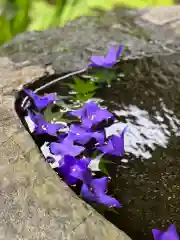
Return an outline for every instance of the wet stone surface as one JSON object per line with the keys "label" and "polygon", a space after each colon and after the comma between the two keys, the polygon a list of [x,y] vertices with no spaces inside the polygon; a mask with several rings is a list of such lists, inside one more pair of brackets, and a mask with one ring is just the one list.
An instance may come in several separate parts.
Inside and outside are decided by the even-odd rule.
{"label": "wet stone surface", "polygon": [[[180,86],[180,63],[179,26],[175,20],[173,27],[170,21],[162,26],[156,26],[149,20],[143,21],[141,15],[149,10],[131,11],[118,10],[105,14],[101,14],[97,17],[82,18],[60,29],[53,29],[42,32],[26,33],[18,36],[0,48],[0,99],[2,114],[0,114],[0,130],[3,134],[0,140],[1,147],[0,168],[0,209],[0,219],[1,223],[0,232],[3,239],[74,239],[95,239],[104,239],[104,228],[112,229],[107,238],[125,240],[129,238],[122,233],[117,237],[111,225],[101,224],[104,219],[95,214],[90,207],[79,200],[52,172],[41,160],[36,150],[32,150],[30,142],[28,151],[22,140],[17,139],[16,133],[22,138],[24,131],[14,110],[14,93],[26,83],[54,73],[62,73],[80,69],[88,65],[90,55],[104,53],[109,43],[121,43],[125,45],[128,55],[124,55],[120,66],[125,75],[124,80],[113,87],[113,91],[106,89],[98,96],[109,100],[104,102],[109,108],[119,114],[121,121],[128,124],[129,128],[126,139],[126,155],[123,162],[117,164],[117,169],[110,169],[114,176],[116,171],[114,190],[116,194],[124,206],[117,215],[108,216],[118,227],[126,232],[134,239],[152,239],[150,231],[152,227],[157,228],[165,227],[172,222],[176,223],[178,231],[180,231],[179,202],[179,190],[180,186],[179,171],[179,150]],[[96,237],[92,238],[88,225],[92,224],[94,229],[94,213],[97,217],[97,226],[103,227],[97,233]]]}

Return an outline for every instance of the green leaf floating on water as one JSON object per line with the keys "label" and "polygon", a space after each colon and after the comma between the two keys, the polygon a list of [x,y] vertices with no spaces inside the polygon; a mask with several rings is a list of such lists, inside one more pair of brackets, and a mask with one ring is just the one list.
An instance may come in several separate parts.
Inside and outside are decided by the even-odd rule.
{"label": "green leaf floating on water", "polygon": [[102,83],[107,83],[109,86],[113,80],[116,80],[116,76],[117,74],[115,70],[116,69],[101,69],[103,70],[99,70],[97,73],[93,74],[92,75],[93,79],[97,82]]}
{"label": "green leaf floating on water", "polygon": [[71,96],[71,98],[77,101],[85,101],[93,97],[96,91],[99,87],[100,86],[97,86],[96,82],[90,81],[92,80],[85,81],[77,77],[73,77],[74,83],[70,84],[67,85],[70,87],[71,87],[72,91],[75,92],[74,96]]}
{"label": "green leaf floating on water", "polygon": [[101,159],[99,163],[99,168],[101,171],[102,172],[108,176],[110,176],[110,174],[109,174],[107,169],[106,164],[113,164],[115,163],[109,160],[107,160]]}
{"label": "green leaf floating on water", "polygon": [[93,92],[98,88],[100,87],[96,86],[94,82],[90,81],[83,81],[82,79],[75,77],[72,79],[74,80],[74,84],[68,84],[68,86],[70,86],[74,92],[75,91],[77,93],[86,94],[92,92]]}

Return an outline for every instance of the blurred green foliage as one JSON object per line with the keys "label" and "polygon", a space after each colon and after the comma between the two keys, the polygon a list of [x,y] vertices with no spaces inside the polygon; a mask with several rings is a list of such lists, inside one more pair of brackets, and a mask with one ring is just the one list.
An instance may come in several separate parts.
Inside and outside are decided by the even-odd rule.
{"label": "blurred green foliage", "polygon": [[84,15],[89,15],[93,14],[93,8],[98,8],[107,10],[112,8],[113,6],[122,4],[131,7],[144,8],[142,7],[161,5],[172,5],[174,0],[132,0],[134,1],[126,0],[63,0],[0,0],[0,32],[1,30],[0,39],[0,44],[2,44],[9,40],[13,38],[16,34],[21,33],[27,30],[43,30],[49,27],[54,27],[62,25],[68,21],[74,19],[79,16]]}

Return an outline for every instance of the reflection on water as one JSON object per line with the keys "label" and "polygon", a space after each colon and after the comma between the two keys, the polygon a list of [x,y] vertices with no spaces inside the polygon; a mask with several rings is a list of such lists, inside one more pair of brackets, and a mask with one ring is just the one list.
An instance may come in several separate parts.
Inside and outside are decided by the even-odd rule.
{"label": "reflection on water", "polygon": [[[134,155],[138,158],[139,157],[146,159],[152,157],[151,153],[154,149],[155,151],[156,145],[158,145],[164,147],[166,147],[168,140],[170,134],[168,130],[168,126],[162,123],[161,124],[155,123],[151,120],[149,115],[147,111],[139,109],[138,107],[131,105],[129,106],[124,108],[124,110],[116,111],[115,112],[118,116],[122,116],[125,117],[128,127],[126,134],[125,141],[125,151],[128,152],[132,153]],[[118,128],[122,128],[121,123],[118,123],[113,126],[110,128],[114,131],[113,132]]]}
{"label": "reflection on water", "polygon": [[[152,121],[147,111],[139,109],[138,107],[133,105],[129,105],[120,110],[115,110],[114,113],[120,117],[122,116],[126,119],[126,123],[116,123],[107,129],[106,130],[107,137],[112,134],[118,134],[118,130],[122,130],[128,124],[128,128],[126,133],[125,142],[125,151],[133,154],[136,158],[148,159],[152,157],[152,153],[156,148],[158,146],[166,148],[168,143],[169,138],[171,134],[169,127],[164,122],[163,118],[158,111],[154,117],[155,121]],[[168,114],[168,109],[166,109],[167,114],[166,112],[165,116],[169,122],[170,127],[171,125],[171,130],[174,134],[178,136],[180,129],[178,132],[178,128],[179,122],[174,115],[173,117]],[[172,114],[172,111],[169,112]]]}

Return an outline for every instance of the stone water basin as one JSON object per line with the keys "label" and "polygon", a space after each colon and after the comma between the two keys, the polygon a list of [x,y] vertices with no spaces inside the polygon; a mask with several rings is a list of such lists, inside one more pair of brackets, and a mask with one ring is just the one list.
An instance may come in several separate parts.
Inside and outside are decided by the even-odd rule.
{"label": "stone water basin", "polygon": [[[107,133],[116,132],[117,129],[121,131],[126,124],[128,126],[125,138],[125,155],[121,158],[112,159],[116,163],[107,167],[112,180],[109,191],[113,192],[118,200],[123,204],[123,208],[117,211],[117,214],[110,211],[104,211],[104,216],[129,235],[134,240],[145,239],[149,240],[152,239],[151,228],[167,228],[169,224],[175,223],[180,233],[180,178],[179,174],[180,166],[180,69],[180,59],[178,54],[161,56],[133,60],[129,60],[118,65],[118,70],[125,75],[119,79],[117,74],[118,81],[114,81],[111,86],[104,86],[96,92],[95,99],[118,116],[120,123],[116,123],[107,129]],[[63,96],[69,96],[68,88],[64,86],[64,80],[62,80],[41,92],[46,93],[56,91]],[[34,89],[42,85],[42,80],[33,85]]]}

